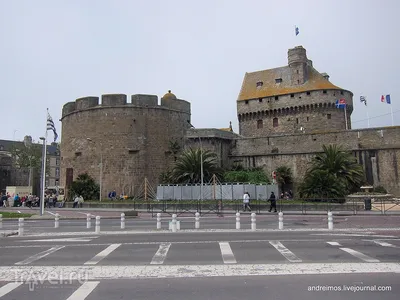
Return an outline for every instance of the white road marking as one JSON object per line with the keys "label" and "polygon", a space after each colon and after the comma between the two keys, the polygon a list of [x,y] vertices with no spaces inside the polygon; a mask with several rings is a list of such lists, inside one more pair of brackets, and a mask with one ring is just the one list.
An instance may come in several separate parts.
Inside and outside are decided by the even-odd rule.
{"label": "white road marking", "polygon": [[108,255],[120,246],[122,245],[120,244],[111,244],[111,245],[107,247],[107,248],[100,252],[98,254],[88,261],[83,264],[85,265],[94,265],[101,261],[102,260]]}
{"label": "white road marking", "polygon": [[161,243],[158,250],[153,257],[150,263],[151,264],[163,264],[169,250],[171,245],[171,243]]}
{"label": "white road marking", "polygon": [[22,261],[15,263],[15,265],[26,265],[33,262],[38,260],[51,254],[65,247],[66,246],[56,246],[49,249],[34,255]]}
{"label": "white road marking", "polygon": [[18,242],[89,242],[93,239],[98,238],[98,236],[94,237],[76,238],[65,238],[51,239],[47,239],[29,240],[22,240]]}
{"label": "white road marking", "polygon": [[67,300],[84,300],[97,286],[100,282],[98,281],[87,281],[82,284]]}
{"label": "white road marking", "polygon": [[236,264],[237,262],[235,258],[229,243],[227,242],[219,242],[219,244],[223,261],[224,261],[224,264]]}
{"label": "white road marking", "polygon": [[340,243],[336,242],[326,242],[330,245],[335,246],[342,246]]}
{"label": "white road marking", "polygon": [[394,245],[389,243],[376,240],[373,241],[373,242],[381,246],[386,247],[392,247],[396,248],[398,247]]}
{"label": "white road marking", "polygon": [[0,297],[1,297],[7,294],[12,291],[24,283],[20,282],[12,282],[0,287]]}
{"label": "white road marking", "polygon": [[354,234],[348,233],[350,234],[342,233],[336,233],[338,234],[332,233],[330,234],[328,233],[324,234],[309,234],[311,235],[320,236],[324,235],[333,236],[346,236],[363,237],[376,237],[391,238],[395,238],[396,236],[385,235],[381,235],[365,234]]}
{"label": "white road marking", "polygon": [[302,260],[298,258],[295,254],[285,247],[281,242],[277,241],[270,241],[269,243],[279,251],[285,258],[291,262],[302,262]]}
{"label": "white road marking", "polygon": [[0,281],[15,281],[15,278],[24,278],[29,274],[35,274],[35,277],[44,280],[59,280],[67,278],[72,274],[87,274],[87,280],[118,279],[161,278],[187,278],[224,276],[222,277],[255,276],[284,275],[341,274],[400,273],[400,263],[361,263],[308,263],[290,264],[286,263],[280,264],[241,264],[199,265],[158,265],[106,266],[31,266],[12,268],[8,266],[0,267]]}
{"label": "white road marking", "polygon": [[54,216],[56,216],[54,215],[56,214],[49,211],[45,211],[48,213]]}
{"label": "white road marking", "polygon": [[338,248],[364,261],[371,263],[376,263],[381,262],[377,259],[375,259],[364,254],[358,251],[348,248]]}

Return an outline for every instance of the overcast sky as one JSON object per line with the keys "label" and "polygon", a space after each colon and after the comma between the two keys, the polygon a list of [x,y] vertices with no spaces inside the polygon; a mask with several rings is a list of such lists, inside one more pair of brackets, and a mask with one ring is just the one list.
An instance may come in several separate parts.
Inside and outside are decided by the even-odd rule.
{"label": "overcast sky", "polygon": [[[13,139],[22,140],[25,135],[30,135],[36,140],[44,134],[47,107],[55,122],[57,129],[61,133],[61,112],[63,104],[84,96],[97,96],[108,93],[137,94],[142,93],[155,94],[160,98],[170,89],[181,99],[190,101],[192,106],[192,124],[196,127],[228,128],[229,120],[233,122],[234,130],[238,130],[236,102],[245,73],[287,65],[287,49],[302,44],[317,71],[329,73],[331,82],[354,93],[353,129],[367,127],[367,110],[359,100],[361,93],[367,97],[371,126],[391,126],[390,105],[379,102],[381,95],[391,94],[395,125],[400,125],[400,86],[399,82],[400,48],[400,26],[397,20],[400,7],[400,0],[306,0],[298,1],[242,0],[220,1],[216,0],[188,1],[83,0],[16,1],[0,0],[0,110],[1,114],[0,139]],[[296,37],[294,33],[295,24],[300,28],[300,34]]]}

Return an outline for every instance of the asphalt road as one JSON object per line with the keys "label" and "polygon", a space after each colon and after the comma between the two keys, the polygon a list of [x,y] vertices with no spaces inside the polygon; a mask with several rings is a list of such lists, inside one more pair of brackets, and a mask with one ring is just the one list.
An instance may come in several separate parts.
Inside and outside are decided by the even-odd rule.
{"label": "asphalt road", "polygon": [[[224,299],[377,299],[397,299],[400,291],[400,231],[292,232],[182,232],[177,233],[157,232],[149,234],[48,236],[44,237],[10,237],[0,239],[0,299],[70,299]],[[386,291],[371,291],[382,288]]]}

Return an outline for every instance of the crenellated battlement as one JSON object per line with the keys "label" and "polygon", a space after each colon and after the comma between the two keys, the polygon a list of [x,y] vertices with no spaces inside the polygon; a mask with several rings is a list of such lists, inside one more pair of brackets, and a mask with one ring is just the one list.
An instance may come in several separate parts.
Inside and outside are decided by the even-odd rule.
{"label": "crenellated battlement", "polygon": [[190,115],[191,109],[190,102],[172,97],[165,96],[161,98],[161,104],[158,104],[158,97],[155,95],[139,94],[131,95],[131,100],[129,103],[127,95],[123,94],[105,94],[100,97],[90,96],[79,98],[72,102],[69,102],[64,105],[62,111],[62,119],[68,115],[90,109],[102,109],[106,108],[108,109],[125,107],[127,109],[132,108],[154,108],[167,109],[179,111]]}

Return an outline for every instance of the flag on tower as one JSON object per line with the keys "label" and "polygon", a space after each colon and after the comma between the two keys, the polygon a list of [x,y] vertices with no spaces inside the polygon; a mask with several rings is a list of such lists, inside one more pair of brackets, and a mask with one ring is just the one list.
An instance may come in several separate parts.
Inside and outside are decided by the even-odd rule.
{"label": "flag on tower", "polygon": [[385,96],[383,95],[382,94],[381,101],[381,102],[389,104],[391,104],[391,101],[390,94]]}
{"label": "flag on tower", "polygon": [[345,108],[346,106],[346,101],[343,97],[342,99],[336,100],[336,107],[339,108]]}
{"label": "flag on tower", "polygon": [[299,29],[296,25],[295,27],[295,35],[297,36],[299,33]]}
{"label": "flag on tower", "polygon": [[55,143],[58,137],[58,134],[57,134],[55,126],[52,118],[48,112],[47,121],[47,130],[52,130],[54,135],[54,141]]}
{"label": "flag on tower", "polygon": [[366,107],[367,105],[366,97],[364,96],[360,96],[360,102],[361,102],[365,104]]}

